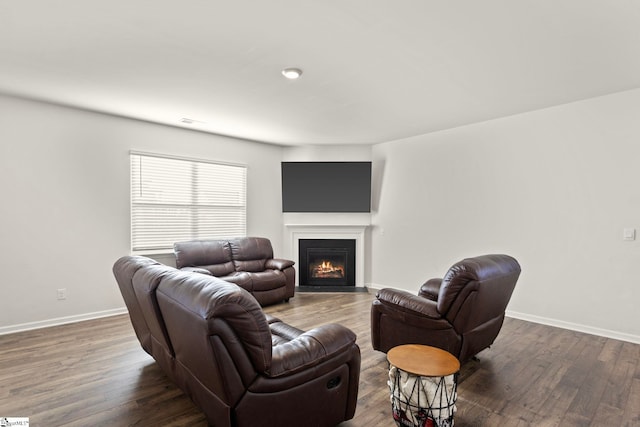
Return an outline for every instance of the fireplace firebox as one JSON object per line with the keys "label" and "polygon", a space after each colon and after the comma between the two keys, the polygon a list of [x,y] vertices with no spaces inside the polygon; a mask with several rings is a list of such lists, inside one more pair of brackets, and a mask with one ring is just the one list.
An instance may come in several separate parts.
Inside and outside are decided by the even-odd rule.
{"label": "fireplace firebox", "polygon": [[301,286],[355,286],[355,239],[299,239],[299,281]]}

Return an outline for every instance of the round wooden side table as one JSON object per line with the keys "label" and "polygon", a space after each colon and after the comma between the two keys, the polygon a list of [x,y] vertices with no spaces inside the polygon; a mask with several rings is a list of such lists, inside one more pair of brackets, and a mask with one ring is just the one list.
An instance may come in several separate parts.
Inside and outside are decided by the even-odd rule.
{"label": "round wooden side table", "polygon": [[446,351],[434,347],[415,344],[396,346],[387,352],[387,359],[390,365],[388,386],[390,387],[393,417],[398,426],[417,427],[449,427],[454,425],[455,403],[457,396],[457,378],[460,367],[458,359]]}

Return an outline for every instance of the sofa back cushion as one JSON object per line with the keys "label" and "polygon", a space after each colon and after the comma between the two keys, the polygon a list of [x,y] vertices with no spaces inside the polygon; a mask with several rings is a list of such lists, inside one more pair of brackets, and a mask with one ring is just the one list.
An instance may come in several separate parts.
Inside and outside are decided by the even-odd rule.
{"label": "sofa back cushion", "polygon": [[234,265],[231,258],[231,249],[228,240],[195,240],[193,241],[178,242],[174,244],[174,251],[176,258],[176,267],[180,269],[184,267],[198,267],[206,269],[214,276],[224,276],[234,271]]}
{"label": "sofa back cushion", "polygon": [[266,261],[273,258],[273,250],[269,239],[257,237],[247,237],[232,240],[229,242],[231,250],[233,262],[235,266],[235,271],[257,272],[264,271]]}
{"label": "sofa back cushion", "polygon": [[173,347],[167,332],[167,328],[159,307],[156,294],[157,289],[162,280],[169,276],[173,276],[179,271],[164,264],[153,264],[140,269],[135,274],[132,281],[135,294],[150,331],[152,339],[152,354],[155,357],[163,352],[173,356],[175,355]]}
{"label": "sofa back cushion", "polygon": [[504,316],[504,312],[513,292],[516,282],[520,274],[520,266],[516,260],[508,255],[492,254],[462,260],[451,267],[443,279],[438,298],[437,307],[439,312],[454,324],[459,333],[497,317]]}
{"label": "sofa back cushion", "polygon": [[140,256],[124,256],[117,260],[113,267],[113,272],[119,287],[130,317],[133,328],[140,343],[144,350],[151,354],[151,336],[150,331],[135,293],[132,282],[135,273],[140,269],[146,266],[153,265],[158,265],[159,263],[151,259]]}
{"label": "sofa back cushion", "polygon": [[212,276],[176,271],[174,276],[165,276],[157,288],[157,299],[171,339],[175,349],[176,359],[204,385],[222,396],[226,395],[225,375],[236,375],[230,372],[220,372],[220,358],[227,357],[229,353],[216,354],[210,340],[220,340],[227,346],[242,346],[244,353],[256,372],[266,372],[271,365],[272,349],[271,333],[266,317],[258,303],[248,292],[237,286]]}

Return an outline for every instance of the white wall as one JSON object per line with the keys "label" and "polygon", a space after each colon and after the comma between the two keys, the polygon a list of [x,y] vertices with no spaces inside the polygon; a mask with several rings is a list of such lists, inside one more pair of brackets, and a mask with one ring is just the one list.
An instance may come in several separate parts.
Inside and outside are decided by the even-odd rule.
{"label": "white wall", "polygon": [[523,272],[509,306],[509,312],[517,317],[640,342],[640,280],[636,269],[640,264],[640,242],[622,240],[623,228],[640,228],[640,89],[408,139],[378,145],[373,148],[374,182],[381,184],[373,202],[378,211],[373,215],[372,248],[372,274],[375,287],[389,286],[415,291],[428,278],[442,276],[451,264],[465,257],[486,253],[506,253],[515,256],[522,265]]}
{"label": "white wall", "polygon": [[[639,241],[623,242],[622,228],[640,228],[640,171],[636,165],[640,152],[640,89],[432,134],[373,146],[283,148],[0,96],[0,178],[3,190],[0,208],[0,267],[3,273],[0,283],[0,333],[45,324],[120,311],[124,306],[111,272],[112,262],[129,251],[129,181],[128,150],[134,149],[248,164],[248,234],[270,237],[276,253],[282,253],[284,229],[280,195],[280,160],[374,160],[372,228],[367,249],[366,282],[375,287],[396,287],[415,291],[426,278],[442,275],[454,261],[481,253],[504,252],[516,256],[524,270],[508,310],[513,316],[640,342],[639,283],[634,268],[640,259]],[[56,301],[57,288],[67,288],[68,300]]]}
{"label": "white wall", "polygon": [[[0,270],[2,274],[0,285],[0,333],[59,321],[72,320],[120,311],[124,305],[111,271],[114,260],[129,253],[129,149],[240,163],[248,165],[248,234],[271,238],[276,253],[282,250],[282,220],[280,190],[280,173],[281,147],[233,139],[41,103],[0,96],[0,181],[2,185],[2,202],[0,206]],[[67,299],[59,302],[55,295],[58,288],[67,288]]]}

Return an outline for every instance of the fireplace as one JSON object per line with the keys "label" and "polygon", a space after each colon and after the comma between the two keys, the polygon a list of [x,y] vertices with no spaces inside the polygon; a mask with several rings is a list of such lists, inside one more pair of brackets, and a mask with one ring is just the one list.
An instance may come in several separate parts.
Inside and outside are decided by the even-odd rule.
{"label": "fireplace", "polygon": [[355,249],[356,243],[355,239],[299,239],[299,286],[350,286],[355,287]]}

